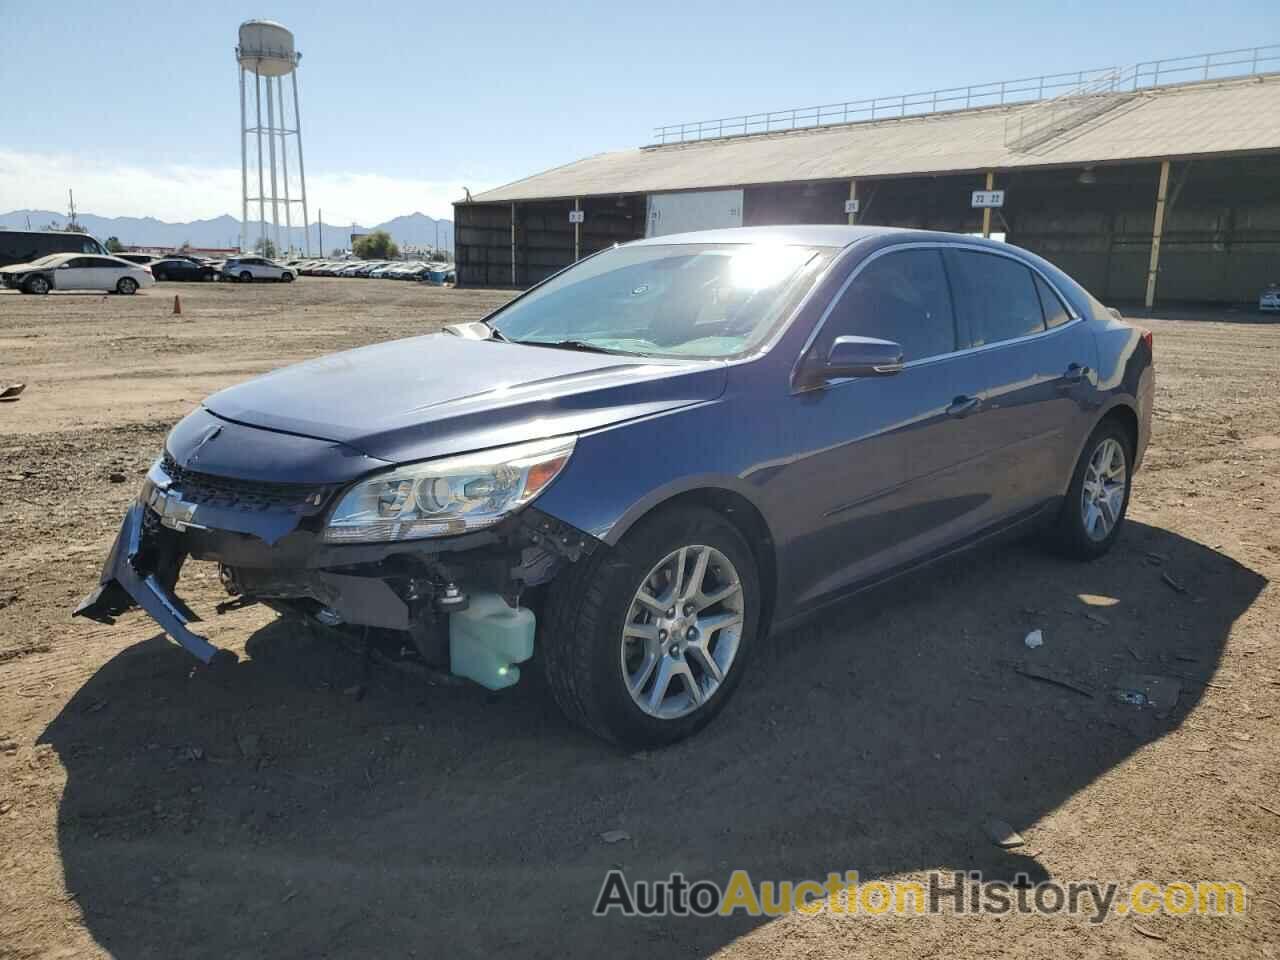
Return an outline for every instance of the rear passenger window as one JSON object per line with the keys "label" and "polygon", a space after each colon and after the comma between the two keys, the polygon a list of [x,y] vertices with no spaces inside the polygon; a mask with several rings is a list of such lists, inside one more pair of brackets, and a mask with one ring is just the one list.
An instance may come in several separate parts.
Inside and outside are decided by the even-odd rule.
{"label": "rear passenger window", "polygon": [[959,300],[976,346],[995,343],[1041,332],[1046,329],[1044,315],[1033,278],[1034,274],[1029,268],[1009,257],[961,250],[954,253],[958,269]]}
{"label": "rear passenger window", "polygon": [[864,336],[897,342],[902,346],[904,361],[908,362],[951,352],[958,347],[949,287],[940,252],[933,249],[915,249],[885,254],[869,263],[856,277],[832,309],[823,328],[820,350],[828,350],[835,337],[846,335]]}
{"label": "rear passenger window", "polygon": [[1046,324],[1050,328],[1056,327],[1066,323],[1071,319],[1069,312],[1059,297],[1050,287],[1040,275],[1036,274],[1034,278],[1036,286],[1040,299]]}

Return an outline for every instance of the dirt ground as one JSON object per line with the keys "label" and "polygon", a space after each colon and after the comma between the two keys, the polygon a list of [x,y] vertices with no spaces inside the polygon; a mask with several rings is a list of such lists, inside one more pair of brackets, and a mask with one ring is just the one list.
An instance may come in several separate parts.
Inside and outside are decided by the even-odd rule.
{"label": "dirt ground", "polygon": [[[649,756],[615,751],[565,724],[533,668],[510,692],[434,687],[378,669],[363,699],[350,695],[360,664],[320,636],[283,627],[259,607],[213,617],[221,589],[207,564],[188,565],[181,588],[217,641],[244,656],[228,677],[212,677],[136,612],[111,628],[70,619],[73,604],[92,587],[123,512],[170,426],[210,391],[297,359],[481,316],[507,295],[379,281],[306,279],[292,286],[164,284],[135,298],[0,293],[0,381],[26,380],[27,393],[0,413],[0,957],[635,956],[768,958],[865,956],[1272,957],[1280,953],[1280,600],[1273,582],[1280,570],[1280,327],[1238,317],[1151,320],[1159,379],[1154,438],[1137,482],[1127,531],[1109,557],[1088,566],[1061,561],[1027,542],[971,554],[846,604],[807,629],[772,638],[722,718],[695,740]],[[637,880],[683,874],[722,882],[740,866],[759,879],[802,879],[857,869],[865,880],[918,878],[931,869],[981,869],[988,879],[1241,880],[1252,893],[1246,917],[1113,919],[1098,925],[1064,917],[593,919],[590,910],[610,866]],[[1113,695],[1133,672],[1175,679],[1181,692],[1172,709],[1130,706]],[[992,815],[1014,826],[1026,844],[997,848],[983,826]],[[1023,670],[1052,669],[1077,690],[1029,678]],[[1038,627],[1045,645],[1028,650],[1023,637]]]}

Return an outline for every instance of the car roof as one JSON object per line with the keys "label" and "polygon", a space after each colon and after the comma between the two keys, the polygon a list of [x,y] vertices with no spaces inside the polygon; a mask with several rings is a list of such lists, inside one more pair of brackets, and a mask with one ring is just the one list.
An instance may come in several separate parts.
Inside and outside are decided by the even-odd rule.
{"label": "car roof", "polygon": [[1008,249],[1006,244],[977,237],[946,232],[879,226],[829,225],[779,225],[781,226],[736,227],[674,234],[637,240],[627,245],[697,244],[745,244],[764,243],[842,248],[866,239],[899,236],[905,239],[962,240],[1001,249]]}
{"label": "car roof", "polygon": [[824,225],[783,225],[779,226],[737,227],[672,234],[635,241],[636,245],[653,245],[695,243],[777,243],[793,245],[844,247],[860,240],[892,231],[896,228],[866,226]]}

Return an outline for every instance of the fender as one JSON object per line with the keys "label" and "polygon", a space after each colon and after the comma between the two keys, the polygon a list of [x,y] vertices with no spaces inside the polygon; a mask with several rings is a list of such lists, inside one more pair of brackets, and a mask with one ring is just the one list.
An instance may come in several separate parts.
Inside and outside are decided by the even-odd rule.
{"label": "fender", "polygon": [[[739,432],[725,421],[732,416],[733,401],[723,397],[660,415],[582,435],[565,470],[536,502],[539,509],[613,546],[640,518],[670,499],[695,490],[725,490],[740,496],[756,509],[770,529],[776,529],[757,486],[745,479],[752,468],[751,455]],[[688,472],[692,463],[708,467],[697,473]]]}

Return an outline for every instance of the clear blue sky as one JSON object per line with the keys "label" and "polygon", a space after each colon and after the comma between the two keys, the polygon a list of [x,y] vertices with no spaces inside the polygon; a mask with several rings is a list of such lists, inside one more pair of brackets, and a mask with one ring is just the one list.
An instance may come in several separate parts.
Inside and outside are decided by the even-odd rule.
{"label": "clear blue sky", "polygon": [[175,219],[237,211],[239,179],[238,92],[233,50],[238,22],[255,16],[280,20],[294,31],[303,57],[299,75],[305,148],[314,206],[332,203],[333,219],[373,220],[417,209],[444,216],[462,184],[476,191],[590,154],[645,143],[656,124],[1136,61],[1280,41],[1280,0],[1137,0],[1133,2],[1001,0],[944,5],[907,0],[869,5],[840,0],[703,4],[693,0],[614,3],[329,3],[323,2],[35,3],[0,0],[0,89],[7,91],[0,145],[0,209],[63,205],[56,186],[69,179],[84,210]]}

